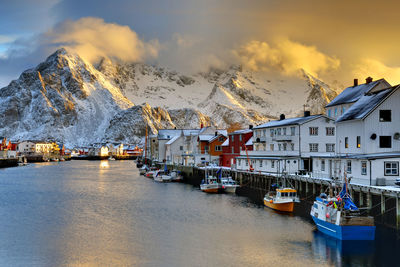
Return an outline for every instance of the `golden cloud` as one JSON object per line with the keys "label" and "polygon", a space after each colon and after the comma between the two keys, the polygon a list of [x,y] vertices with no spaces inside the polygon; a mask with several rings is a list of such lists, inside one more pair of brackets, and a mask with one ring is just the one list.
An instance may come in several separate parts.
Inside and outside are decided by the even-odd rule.
{"label": "golden cloud", "polygon": [[49,43],[55,45],[65,47],[72,50],[90,62],[94,62],[102,57],[107,57],[114,58],[126,61],[141,61],[148,57],[156,57],[158,54],[159,46],[158,41],[145,42],[139,38],[137,34],[128,27],[112,23],[106,23],[103,19],[90,17],[86,17],[75,21],[66,21],[46,33],[45,36]]}
{"label": "golden cloud", "polygon": [[283,39],[278,41],[272,46],[266,42],[254,40],[243,45],[236,50],[234,50],[234,54],[238,57],[240,61],[244,66],[256,71],[262,71],[277,70],[287,75],[295,75],[301,68],[314,75],[329,70],[333,70],[338,68],[340,64],[340,60],[334,57],[331,57],[321,52],[314,46],[307,46],[287,39]]}

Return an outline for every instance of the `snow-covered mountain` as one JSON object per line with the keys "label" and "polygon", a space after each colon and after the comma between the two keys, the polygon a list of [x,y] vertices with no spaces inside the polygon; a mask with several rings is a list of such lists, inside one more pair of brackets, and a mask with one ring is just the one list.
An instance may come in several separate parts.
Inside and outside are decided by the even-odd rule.
{"label": "snow-covered mountain", "polygon": [[199,73],[195,75],[186,75],[164,68],[137,63],[114,62],[106,58],[94,67],[77,55],[60,48],[35,68],[24,71],[19,78],[0,90],[0,136],[6,136],[15,139],[55,139],[71,146],[103,141],[120,141],[137,143],[144,134],[146,124],[154,134],[161,128],[196,128],[202,125],[215,125],[222,128],[238,122],[245,127],[249,124],[257,124],[278,116],[283,113],[289,116],[300,115],[304,104],[308,104],[313,114],[323,111],[323,106],[336,96],[337,92],[321,81],[303,71],[296,77],[286,77],[276,73],[260,73],[248,71],[235,66],[223,71],[214,69],[206,73]]}

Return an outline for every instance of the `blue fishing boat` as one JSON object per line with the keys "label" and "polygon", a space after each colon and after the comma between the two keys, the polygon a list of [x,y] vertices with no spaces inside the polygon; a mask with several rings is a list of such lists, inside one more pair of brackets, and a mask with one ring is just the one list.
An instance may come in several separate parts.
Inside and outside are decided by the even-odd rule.
{"label": "blue fishing boat", "polygon": [[319,231],[325,234],[341,240],[374,240],[375,236],[375,228],[373,216],[362,216],[359,209],[353,202],[348,192],[348,185],[346,180],[339,195],[335,197],[328,197],[324,192],[315,200],[310,213]]}

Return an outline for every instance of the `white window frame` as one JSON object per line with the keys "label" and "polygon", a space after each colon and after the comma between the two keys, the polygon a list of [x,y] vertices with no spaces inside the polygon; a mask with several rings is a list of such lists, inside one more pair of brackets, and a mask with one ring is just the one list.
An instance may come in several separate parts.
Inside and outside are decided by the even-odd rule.
{"label": "white window frame", "polygon": [[335,134],[335,127],[326,127],[326,136],[334,136]]}
{"label": "white window frame", "polygon": [[318,136],[318,127],[309,127],[309,135],[312,136]]}
{"label": "white window frame", "polygon": [[351,174],[352,170],[352,161],[351,160],[347,160],[346,163],[346,172],[349,174]]}
{"label": "white window frame", "polygon": [[[361,175],[367,175],[367,161],[361,161]],[[362,165],[366,164],[365,165],[365,166]]]}
{"label": "white window frame", "polygon": [[[384,175],[387,176],[398,176],[399,174],[399,162],[397,161],[385,161],[384,164]],[[387,167],[387,163],[388,164],[392,165],[389,167]],[[388,173],[388,171],[389,169],[391,173]],[[395,171],[395,173],[392,172]]]}
{"label": "white window frame", "polygon": [[310,152],[318,152],[318,143],[309,143],[309,148]]}

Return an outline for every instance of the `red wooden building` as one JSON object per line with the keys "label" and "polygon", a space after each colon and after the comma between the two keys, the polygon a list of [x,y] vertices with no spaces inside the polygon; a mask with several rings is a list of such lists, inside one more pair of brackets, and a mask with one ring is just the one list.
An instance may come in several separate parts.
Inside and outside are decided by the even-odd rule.
{"label": "red wooden building", "polygon": [[236,163],[236,157],[240,156],[240,152],[244,149],[244,145],[246,145],[247,150],[253,150],[253,145],[251,140],[253,133],[251,125],[249,129],[235,131],[228,134],[228,139],[222,145],[222,155],[220,155],[220,166],[230,167]]}

